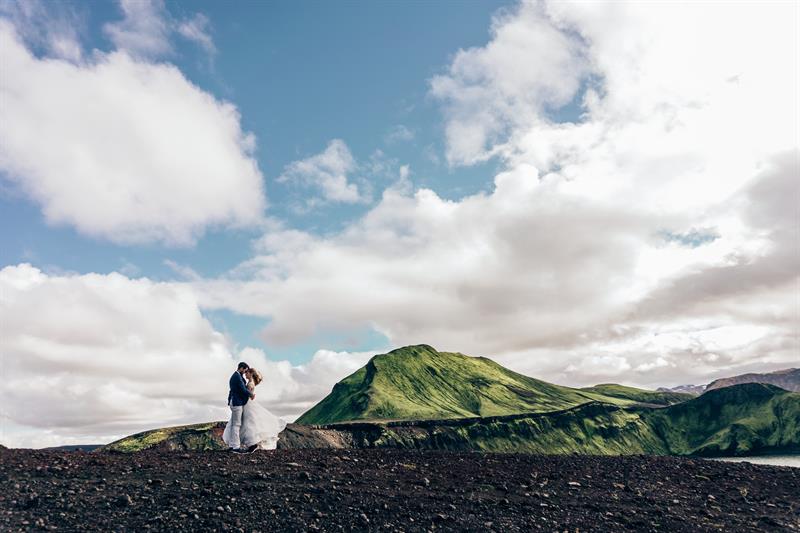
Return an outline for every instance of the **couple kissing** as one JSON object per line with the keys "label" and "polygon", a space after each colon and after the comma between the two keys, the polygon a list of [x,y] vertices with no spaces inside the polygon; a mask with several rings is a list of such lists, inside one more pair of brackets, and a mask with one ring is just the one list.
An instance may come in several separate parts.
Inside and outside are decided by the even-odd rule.
{"label": "couple kissing", "polygon": [[279,433],[286,425],[285,421],[274,415],[261,405],[255,401],[255,387],[263,381],[263,375],[257,370],[244,362],[239,362],[237,369],[229,379],[229,388],[228,403],[231,413],[231,417],[223,433],[223,440],[232,452],[239,453],[252,453],[258,449],[275,449]]}

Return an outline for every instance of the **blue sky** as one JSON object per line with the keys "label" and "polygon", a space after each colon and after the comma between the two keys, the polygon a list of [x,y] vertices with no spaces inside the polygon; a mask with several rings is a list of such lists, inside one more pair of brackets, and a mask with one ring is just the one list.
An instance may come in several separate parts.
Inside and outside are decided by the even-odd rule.
{"label": "blue sky", "polygon": [[[347,2],[339,4],[314,2],[259,2],[235,4],[212,2],[166,2],[166,9],[176,19],[200,11],[208,16],[217,53],[211,55],[188,41],[175,40],[174,52],[163,59],[176,65],[187,78],[207,92],[235,104],[241,114],[242,128],[257,135],[256,158],[265,178],[269,213],[292,227],[320,234],[335,232],[367,210],[369,205],[332,205],[300,214],[289,207],[304,194],[275,180],[287,164],[322,151],[331,139],[344,139],[356,160],[367,160],[379,150],[396,167],[409,164],[414,185],[434,188],[443,197],[455,199],[491,187],[494,163],[464,168],[451,169],[444,160],[441,117],[428,94],[429,78],[442,71],[456,50],[485,43],[492,14],[509,2]],[[250,241],[259,235],[257,230],[210,229],[193,247],[166,247],[160,244],[120,245],[84,235],[69,226],[46,224],[38,205],[7,185],[0,196],[0,224],[13,230],[0,233],[0,263],[5,266],[27,261],[49,270],[107,273],[117,271],[158,280],[174,279],[175,273],[164,260],[188,266],[203,276],[218,276],[251,256]],[[265,346],[272,356],[298,362],[309,359],[317,348],[360,350],[386,347],[386,337],[368,330],[355,336],[322,335],[292,346]],[[82,19],[81,40],[87,50],[111,51],[115,47],[102,29],[104,24],[120,20],[123,12],[115,2],[69,2],[69,7]],[[243,345],[264,344],[257,334],[265,320],[222,311],[208,314],[214,323]],[[391,140],[390,135],[398,126],[408,129],[414,138]],[[376,176],[374,185],[378,192],[392,183],[392,176]]]}

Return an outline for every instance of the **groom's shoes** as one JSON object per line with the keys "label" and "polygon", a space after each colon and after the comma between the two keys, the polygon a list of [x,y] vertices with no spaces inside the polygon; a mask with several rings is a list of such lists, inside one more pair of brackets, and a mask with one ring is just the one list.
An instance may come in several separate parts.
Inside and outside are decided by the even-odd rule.
{"label": "groom's shoes", "polygon": [[228,448],[228,452],[240,454],[250,454],[254,452],[258,449],[258,444],[257,444],[244,448]]}

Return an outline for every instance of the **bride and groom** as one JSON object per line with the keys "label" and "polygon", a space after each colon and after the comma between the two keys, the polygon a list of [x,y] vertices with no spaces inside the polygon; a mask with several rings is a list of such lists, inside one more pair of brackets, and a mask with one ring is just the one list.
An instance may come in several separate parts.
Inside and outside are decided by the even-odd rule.
{"label": "bride and groom", "polygon": [[231,451],[239,453],[251,453],[258,449],[275,449],[279,433],[287,425],[284,421],[271,413],[261,405],[255,402],[255,388],[263,379],[262,373],[241,361],[229,381],[229,389],[228,402],[231,412],[231,418],[224,431],[222,438]]}

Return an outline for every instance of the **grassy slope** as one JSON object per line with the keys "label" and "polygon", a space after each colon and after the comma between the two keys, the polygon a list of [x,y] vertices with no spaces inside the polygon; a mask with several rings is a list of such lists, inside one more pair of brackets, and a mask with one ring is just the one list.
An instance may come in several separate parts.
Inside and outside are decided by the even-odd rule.
{"label": "grassy slope", "polygon": [[771,385],[753,383],[738,385],[710,391],[695,399],[663,409],[652,411],[648,416],[649,422],[665,441],[672,454],[723,455],[746,454],[771,449],[800,449],[800,393],[792,393]]}
{"label": "grassy slope", "polygon": [[657,405],[672,405],[696,398],[694,394],[671,392],[660,392],[642,389],[616,384],[601,384],[596,386],[579,389],[585,392],[596,393],[602,396],[611,397],[638,403]]}
{"label": "grassy slope", "polygon": [[422,431],[417,428],[387,426],[374,445],[379,446],[437,449],[548,454],[568,454],[572,453],[598,455],[663,454],[669,453],[664,442],[638,412],[617,406],[592,402],[566,411],[536,414],[521,417],[476,419],[458,425],[444,424]]}
{"label": "grassy slope", "polygon": [[359,424],[335,424],[326,428],[347,432],[354,431],[360,446],[394,447],[418,449],[470,450],[551,454],[565,454],[572,453],[606,455],[633,454],[725,456],[767,452],[800,450],[800,395],[766,385],[738,385],[677,405],[665,408],[625,407],[593,402],[563,411],[498,417],[428,421],[382,422]]}
{"label": "grassy slope", "polygon": [[[544,412],[564,409],[592,401],[599,401],[620,405],[631,405],[637,401],[622,394],[608,395],[596,390],[583,390],[555,385],[516,373],[486,358],[470,357],[457,353],[438,352],[426,344],[402,348],[372,358],[368,364],[335,385],[331,393],[296,421],[302,424],[320,424],[352,420],[433,419],[501,415],[526,412]],[[675,394],[650,392],[647,400]]]}
{"label": "grassy slope", "polygon": [[173,450],[217,450],[226,448],[221,439],[221,434],[224,427],[224,422],[213,422],[209,423],[163,428],[147,431],[129,436],[99,448],[103,451],[134,452],[155,447],[161,447]]}

